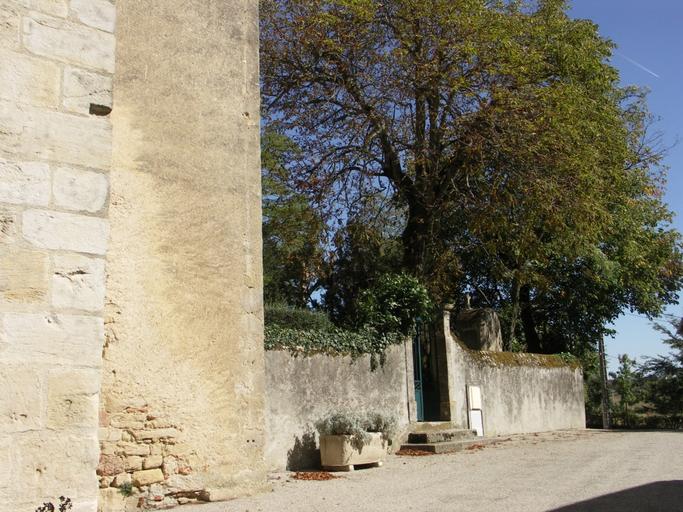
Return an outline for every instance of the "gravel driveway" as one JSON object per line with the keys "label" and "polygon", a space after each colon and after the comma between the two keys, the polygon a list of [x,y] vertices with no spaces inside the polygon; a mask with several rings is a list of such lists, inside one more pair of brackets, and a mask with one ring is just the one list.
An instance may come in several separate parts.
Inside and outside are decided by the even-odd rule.
{"label": "gravel driveway", "polygon": [[683,432],[632,432],[568,431],[501,438],[501,442],[480,449],[452,454],[423,457],[406,457],[390,456],[384,467],[341,474],[340,478],[329,481],[295,481],[288,472],[273,476],[273,492],[232,501],[185,508],[188,512],[328,512],[342,511],[385,512],[414,511],[419,512],[466,511],[524,512],[545,511],[572,512],[626,512],[683,511]]}

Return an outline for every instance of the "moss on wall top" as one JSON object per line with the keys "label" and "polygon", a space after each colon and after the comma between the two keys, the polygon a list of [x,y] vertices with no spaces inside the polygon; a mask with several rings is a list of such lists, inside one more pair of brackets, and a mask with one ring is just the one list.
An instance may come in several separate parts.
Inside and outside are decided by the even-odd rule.
{"label": "moss on wall top", "polygon": [[461,349],[463,350],[472,362],[481,366],[512,367],[557,368],[563,368],[580,369],[581,366],[578,360],[569,354],[552,355],[506,352],[499,352],[477,351],[468,349],[460,344]]}

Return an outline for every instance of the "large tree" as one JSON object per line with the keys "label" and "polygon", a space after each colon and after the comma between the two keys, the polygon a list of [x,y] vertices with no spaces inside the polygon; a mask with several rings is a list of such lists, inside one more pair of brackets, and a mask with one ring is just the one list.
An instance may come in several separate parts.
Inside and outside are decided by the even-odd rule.
{"label": "large tree", "polygon": [[[605,332],[605,324],[626,308],[655,315],[665,303],[674,301],[681,283],[680,238],[665,225],[670,214],[660,201],[661,189],[657,168],[661,154],[647,136],[648,115],[641,92],[618,86],[618,73],[608,62],[614,45],[600,37],[594,23],[569,18],[565,0],[513,1],[469,0],[262,0],[262,82],[266,123],[286,133],[302,150],[288,165],[288,175],[331,226],[331,218],[349,220],[368,195],[391,199],[401,216],[402,267],[424,280],[437,300],[451,299],[465,289],[475,290],[477,297],[507,311],[509,337],[517,333],[534,352],[564,350],[573,343],[563,328],[573,324],[572,335],[590,330],[589,343]],[[597,300],[594,309],[586,305],[586,296]]]}
{"label": "large tree", "polygon": [[[546,202],[550,211],[571,192],[579,200],[592,189],[584,186],[590,173],[595,183],[614,170],[614,161],[625,137],[614,92],[617,74],[605,61],[612,45],[599,37],[595,25],[567,18],[563,1],[541,1],[536,8],[521,2],[473,0],[264,0],[262,22],[262,79],[267,121],[278,123],[303,149],[298,171],[308,175],[312,187],[330,190],[340,187],[362,194],[387,181],[408,210],[403,236],[406,268],[427,279],[435,270],[433,262],[441,251],[440,220],[447,209],[483,200],[475,186],[493,172],[502,186],[511,178],[525,186],[535,200]],[[578,216],[596,217],[586,209],[574,208]],[[562,155],[570,166],[555,164]]]}
{"label": "large tree", "polygon": [[297,158],[299,149],[293,141],[286,136],[273,130],[266,130],[262,135],[262,184],[263,194],[264,296],[267,303],[282,303],[303,308],[310,306],[314,294],[322,287],[323,269],[326,259],[326,240],[327,232],[325,223],[306,195],[299,192],[295,184],[290,180],[287,163]]}

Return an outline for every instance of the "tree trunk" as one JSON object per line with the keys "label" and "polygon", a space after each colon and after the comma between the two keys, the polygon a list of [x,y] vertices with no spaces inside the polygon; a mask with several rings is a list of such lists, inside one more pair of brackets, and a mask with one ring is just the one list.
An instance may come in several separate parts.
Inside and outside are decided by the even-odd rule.
{"label": "tree trunk", "polygon": [[431,220],[430,215],[426,208],[414,199],[408,199],[408,216],[406,226],[403,232],[402,237],[404,253],[403,264],[406,271],[422,279],[427,279],[429,274],[428,261],[429,236]]}
{"label": "tree trunk", "polygon": [[541,342],[536,329],[535,321],[533,315],[533,307],[531,301],[531,289],[529,285],[522,286],[520,291],[521,311],[521,318],[528,352],[535,353],[542,353]]}
{"label": "tree trunk", "polygon": [[519,307],[520,297],[520,289],[521,287],[519,279],[516,272],[512,282],[511,299],[512,308],[509,329],[509,334],[507,342],[503,349],[507,351],[511,350],[512,346],[512,342],[515,338],[515,333],[520,306]]}

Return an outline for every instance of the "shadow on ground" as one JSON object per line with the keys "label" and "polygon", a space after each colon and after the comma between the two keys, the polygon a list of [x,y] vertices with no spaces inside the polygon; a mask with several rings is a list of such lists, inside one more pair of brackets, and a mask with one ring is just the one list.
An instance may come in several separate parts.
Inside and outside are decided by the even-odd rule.
{"label": "shadow on ground", "polygon": [[609,494],[555,509],[548,512],[670,512],[683,511],[683,479],[673,481],[661,481]]}

